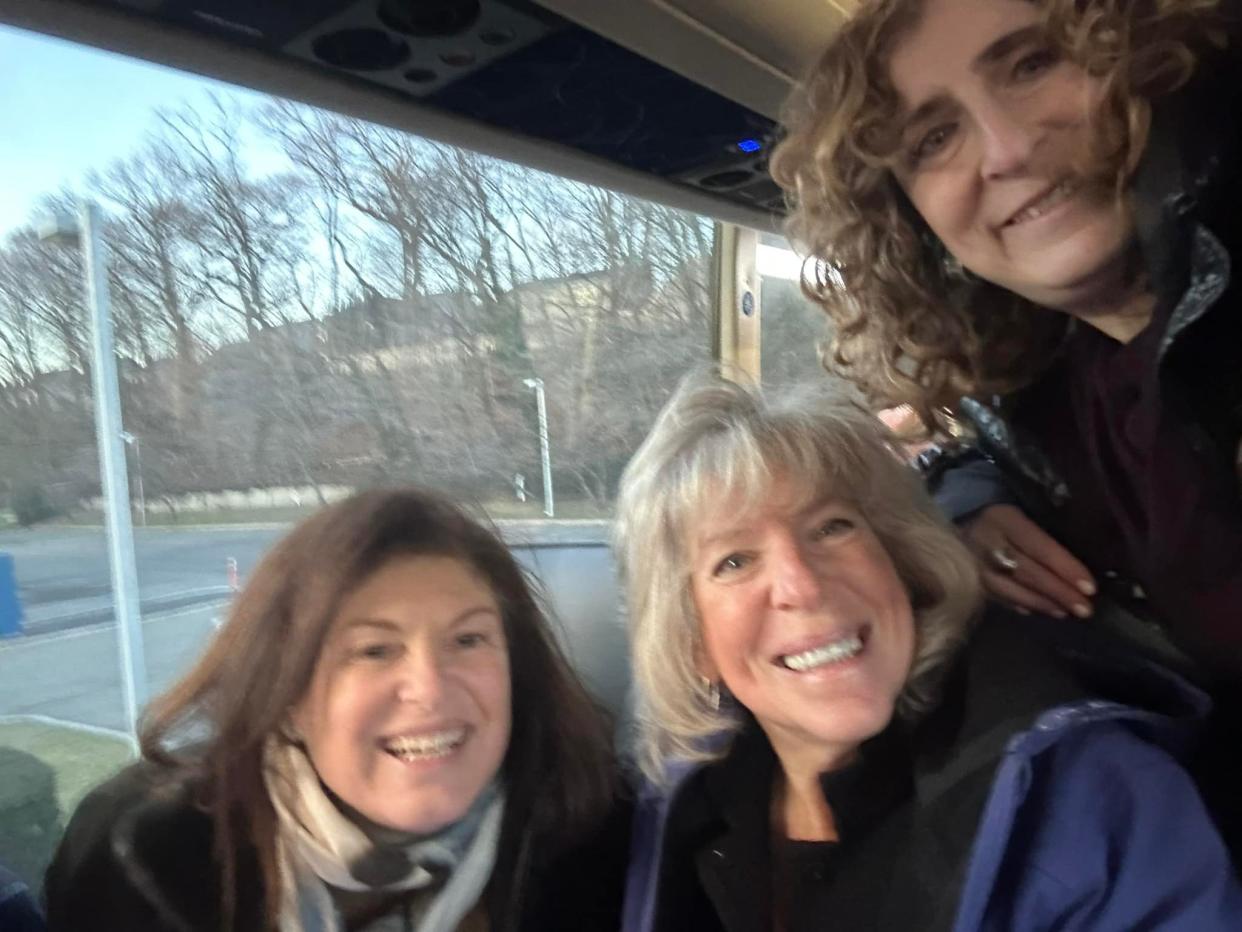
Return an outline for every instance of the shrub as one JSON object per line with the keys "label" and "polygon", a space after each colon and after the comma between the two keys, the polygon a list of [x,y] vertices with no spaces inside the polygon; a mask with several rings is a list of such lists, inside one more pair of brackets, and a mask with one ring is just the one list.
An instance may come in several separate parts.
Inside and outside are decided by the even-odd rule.
{"label": "shrub", "polygon": [[11,507],[18,524],[22,527],[27,528],[56,516],[57,511],[41,486],[33,484],[17,486],[11,497]]}

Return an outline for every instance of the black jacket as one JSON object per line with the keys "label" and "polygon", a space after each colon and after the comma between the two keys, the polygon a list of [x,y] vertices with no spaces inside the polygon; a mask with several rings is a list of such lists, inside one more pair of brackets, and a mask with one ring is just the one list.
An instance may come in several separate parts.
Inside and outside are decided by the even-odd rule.
{"label": "black jacket", "polygon": [[[153,764],[142,762],[128,768],[89,794],[74,814],[44,882],[49,931],[60,932],[221,932],[220,871],[213,858],[213,825],[208,815],[192,803],[193,787],[172,782]],[[520,837],[518,845],[529,844],[529,866],[507,873],[503,883],[490,885],[484,896],[492,932],[613,932],[619,923],[631,808],[621,802],[590,838],[552,858],[547,857],[537,838]],[[265,895],[255,850],[245,844],[236,851],[240,887],[234,926],[235,932],[267,932],[263,922]]]}
{"label": "black jacket", "polygon": [[[1042,844],[1056,868],[1092,877],[1095,864],[1108,864],[1112,881],[1128,873],[1118,865],[1142,852],[1111,850],[1125,832],[1093,833],[1106,807],[1092,794],[1099,775],[1075,769],[1051,784],[1034,758],[1079,739],[1107,742],[1108,728],[1131,729],[1147,743],[1184,746],[1206,706],[1204,696],[1135,655],[1115,651],[1109,637],[1082,623],[1022,618],[994,608],[946,679],[941,701],[911,733],[897,724],[862,747],[862,763],[820,778],[843,839],[824,874],[804,885],[783,918],[786,932],[832,929],[943,932],[959,928],[1000,928],[961,921],[963,897],[991,894],[1014,904],[1038,900],[1017,893],[1044,880],[1034,858],[1025,857]],[[722,760],[677,776],[672,786],[640,801],[627,899],[624,932],[762,932],[772,927],[773,905],[769,810],[775,758],[760,729],[750,721]],[[1099,924],[1080,928],[1133,928],[1135,900],[1176,887],[1164,863],[1164,877],[1128,890],[1096,888],[1092,907]],[[1223,860],[1219,839],[1212,835],[1188,781],[1160,804],[1199,812],[1193,833],[1173,840],[1161,829],[1158,845],[1177,844],[1184,856],[1200,841],[1215,850],[1215,871]],[[1051,813],[1048,796],[1062,800],[1077,796],[1074,832],[1090,824],[1089,837],[1041,835],[1033,826]],[[1171,895],[1155,911],[1169,929],[1233,928],[1232,921],[1209,909],[1180,915]],[[993,818],[1012,794],[1030,793],[1032,823]],[[1041,902],[1044,917],[1077,911],[1079,890],[1044,891],[1069,903]],[[1019,875],[1008,879],[992,877],[997,857]],[[1162,866],[1149,855],[1141,876],[1157,876]],[[1040,928],[1039,915],[1023,917],[1020,928]],[[1191,870],[1187,885],[1197,889],[1203,881]]]}

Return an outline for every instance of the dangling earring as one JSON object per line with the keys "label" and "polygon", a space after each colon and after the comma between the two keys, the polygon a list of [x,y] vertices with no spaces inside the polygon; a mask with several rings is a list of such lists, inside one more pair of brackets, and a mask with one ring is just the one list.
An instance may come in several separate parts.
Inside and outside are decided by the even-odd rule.
{"label": "dangling earring", "polygon": [[701,682],[704,695],[707,703],[713,711],[719,711],[721,698],[720,693],[720,688],[718,683],[706,677],[701,677]]}

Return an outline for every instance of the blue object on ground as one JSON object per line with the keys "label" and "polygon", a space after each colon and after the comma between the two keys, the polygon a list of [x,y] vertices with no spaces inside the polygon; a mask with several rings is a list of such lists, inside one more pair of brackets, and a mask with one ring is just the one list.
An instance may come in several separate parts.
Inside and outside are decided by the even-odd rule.
{"label": "blue object on ground", "polygon": [[11,555],[0,553],[0,637],[16,636],[22,633],[22,608],[18,593],[13,559]]}

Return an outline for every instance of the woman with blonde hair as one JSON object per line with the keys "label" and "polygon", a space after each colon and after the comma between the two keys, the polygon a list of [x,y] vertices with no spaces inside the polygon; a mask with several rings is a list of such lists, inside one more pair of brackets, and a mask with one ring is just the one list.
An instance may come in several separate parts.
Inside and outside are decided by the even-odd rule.
{"label": "woman with blonde hair", "polygon": [[1238,3],[1217,0],[864,0],[789,102],[786,134],[771,167],[792,202],[791,232],[815,267],[808,291],[836,324],[829,366],[856,382],[878,407],[909,403],[931,428],[951,420],[973,443],[951,443],[922,458],[938,501],[963,529],[990,595],[1020,610],[1089,617],[1102,597],[1130,634],[1171,659],[1188,652],[1206,676],[1235,681],[1242,668],[1242,500],[1239,494],[1239,439],[1242,432],[1242,317],[1235,266],[1242,257],[1242,84]]}
{"label": "woman with blonde hair", "polygon": [[46,879],[48,922],[54,932],[271,930],[275,932],[421,932],[615,929],[619,910],[628,817],[615,804],[609,725],[569,667],[518,563],[496,536],[447,501],[417,489],[366,492],[323,510],[294,529],[260,563],[203,659],[148,711],[140,740],[143,760],[92,792],[77,810]]}
{"label": "woman with blonde hair", "polygon": [[774,402],[724,379],[695,377],[677,392],[624,472],[618,505],[617,546],[626,588],[647,790],[638,803],[623,932],[750,932],[824,929],[1021,930],[1154,928],[1200,932],[1237,928],[1242,896],[1222,843],[1177,756],[1206,710],[1204,694],[1139,654],[1100,651],[1097,629],[1054,619],[1023,619],[998,606],[985,611],[973,558],[896,453],[894,440],[877,420],[831,387]]}

